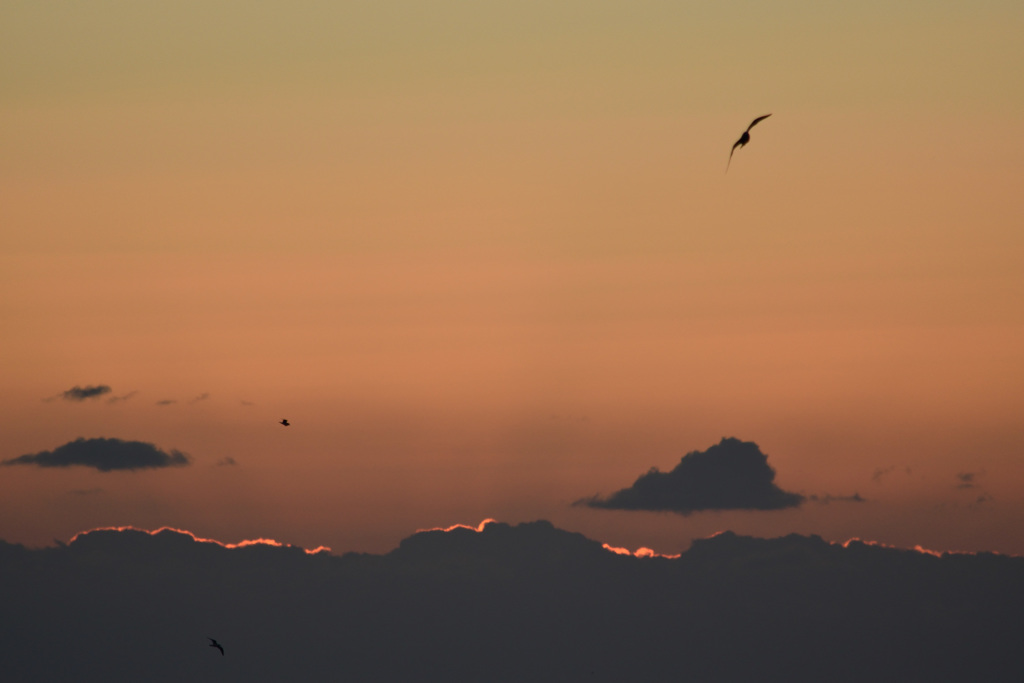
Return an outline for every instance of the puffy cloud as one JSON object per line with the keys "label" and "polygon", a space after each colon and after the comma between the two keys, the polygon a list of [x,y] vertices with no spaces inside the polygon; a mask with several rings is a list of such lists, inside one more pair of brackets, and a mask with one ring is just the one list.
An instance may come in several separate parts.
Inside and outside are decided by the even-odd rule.
{"label": "puffy cloud", "polygon": [[90,439],[80,438],[49,451],[23,455],[15,458],[5,460],[0,463],[7,466],[18,465],[34,465],[48,468],[73,466],[77,465],[95,468],[100,471],[151,469],[186,466],[190,461],[187,455],[177,450],[166,452],[147,442],[129,441],[113,438],[96,438]]}
{"label": "puffy cloud", "polygon": [[112,392],[111,387],[106,385],[88,385],[83,387],[75,386],[61,394],[63,399],[71,401],[83,401],[90,398],[94,398]]}
{"label": "puffy cloud", "polygon": [[668,511],[684,514],[705,510],[771,510],[799,506],[805,499],[802,495],[784,491],[774,484],[775,470],[767,464],[767,457],[754,442],[746,442],[733,438],[723,438],[720,442],[704,451],[693,451],[683,456],[679,464],[670,472],[662,472],[655,468],[638,478],[632,486],[605,497],[599,495],[577,501],[573,504],[606,509]]}

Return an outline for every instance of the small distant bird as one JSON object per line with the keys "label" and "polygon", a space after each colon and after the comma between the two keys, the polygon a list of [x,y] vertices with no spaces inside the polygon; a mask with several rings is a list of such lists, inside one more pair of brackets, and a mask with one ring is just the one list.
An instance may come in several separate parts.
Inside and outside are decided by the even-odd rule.
{"label": "small distant bird", "polygon": [[741,136],[734,144],[731,149],[726,171],[727,172],[733,154],[737,148],[745,146],[750,140],[749,132],[752,127],[761,121],[771,116],[771,114],[767,114],[754,119]]}
{"label": "small distant bird", "polygon": [[283,419],[278,423],[286,427],[291,425],[287,419]]}
{"label": "small distant bird", "polygon": [[224,655],[224,649],[221,644],[220,644],[213,638],[208,637],[208,640],[210,640],[209,647],[215,648],[219,650],[222,656]]}

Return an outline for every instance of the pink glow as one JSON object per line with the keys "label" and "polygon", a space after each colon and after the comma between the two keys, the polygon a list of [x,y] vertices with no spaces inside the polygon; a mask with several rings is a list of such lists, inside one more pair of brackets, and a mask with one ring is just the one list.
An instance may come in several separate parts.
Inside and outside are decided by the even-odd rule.
{"label": "pink glow", "polygon": [[456,529],[466,529],[478,532],[482,532],[487,524],[494,523],[498,521],[492,518],[487,518],[480,522],[480,523],[477,527],[461,524],[455,524],[445,528],[439,527],[423,529],[417,529],[415,533],[419,533],[435,531],[450,532]]}
{"label": "pink glow", "polygon": [[[190,531],[166,526],[153,530],[140,529],[132,526],[112,526],[108,527],[99,527],[77,533],[70,540],[70,544],[81,536],[97,531],[140,531],[154,536],[164,531],[168,531],[189,536],[196,542],[216,544],[228,549],[241,548],[256,545],[266,545],[276,547],[298,547],[288,544],[284,544],[273,539],[260,538],[243,540],[237,543],[226,543],[213,539],[199,537]],[[302,549],[307,554],[312,555],[324,552],[331,552],[329,547],[321,545],[314,549]]]}
{"label": "pink glow", "polygon": [[623,547],[615,547],[605,543],[601,546],[607,550],[616,554],[623,555],[628,555],[640,558],[646,558],[659,557],[669,559],[678,559],[682,554],[677,554],[669,555],[658,553],[647,547],[640,547],[635,552]]}
{"label": "pink glow", "polygon": [[860,543],[865,545],[895,549],[902,550],[908,550],[937,557],[942,557],[948,555],[975,555],[979,553],[967,551],[958,551],[954,550],[946,551],[939,551],[926,548],[920,545],[916,545],[912,548],[903,548],[875,541],[868,541],[854,537],[840,544],[844,549],[855,543]]}

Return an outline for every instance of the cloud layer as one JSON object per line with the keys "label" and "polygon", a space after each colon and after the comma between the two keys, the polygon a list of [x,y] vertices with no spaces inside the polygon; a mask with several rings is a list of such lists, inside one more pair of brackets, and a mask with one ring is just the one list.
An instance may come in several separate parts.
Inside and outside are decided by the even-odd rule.
{"label": "cloud layer", "polygon": [[186,466],[190,463],[188,455],[177,450],[166,452],[147,442],[135,441],[126,441],[114,438],[98,438],[90,439],[80,438],[49,451],[28,454],[2,461],[2,465],[34,465],[46,468],[78,466],[92,467],[102,472],[118,470],[136,470]]}
{"label": "cloud layer", "polygon": [[775,471],[767,463],[767,456],[761,452],[756,443],[743,441],[733,438],[723,438],[720,442],[704,451],[693,451],[684,455],[679,464],[670,472],[662,472],[655,468],[638,478],[632,486],[618,491],[606,497],[596,496],[580,500],[573,504],[606,509],[668,511],[684,514],[705,510],[772,510],[798,506],[805,500],[802,495],[784,491],[774,484]]}
{"label": "cloud layer", "polygon": [[[417,533],[387,555],[315,553],[265,540],[225,544],[173,530],[104,529],[81,534],[64,546],[33,550],[0,542],[0,605],[0,679],[15,681],[223,681],[229,683],[294,680],[555,682],[692,681],[1020,681],[1024,559],[985,554],[942,556],[857,542],[833,544],[811,535],[759,540],[726,532],[698,542],[675,559],[617,554],[596,541],[541,521],[512,526],[498,523]],[[208,647],[207,636],[224,644],[225,657]]]}

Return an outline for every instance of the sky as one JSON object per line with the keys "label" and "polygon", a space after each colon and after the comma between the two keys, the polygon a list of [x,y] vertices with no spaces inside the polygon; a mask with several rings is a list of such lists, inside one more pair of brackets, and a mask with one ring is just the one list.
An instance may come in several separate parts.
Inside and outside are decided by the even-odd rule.
{"label": "sky", "polygon": [[[578,1],[515,2],[184,2],[156,5],[100,0],[88,4],[9,2],[0,7],[0,478],[0,539],[39,548],[99,526],[175,527],[228,543],[257,538],[334,551],[387,552],[416,530],[497,519],[512,524],[542,519],[615,546],[677,553],[719,530],[770,537],[796,533],[936,549],[1024,554],[1024,132],[1024,6],[1010,1],[901,3]],[[624,509],[578,502],[611,501],[649,471],[684,472],[725,438],[757,444],[762,482],[798,504],[772,508]],[[752,119],[768,113],[727,169],[729,149]],[[43,468],[42,453],[75,454],[77,465]]]}

